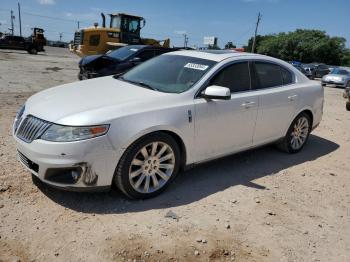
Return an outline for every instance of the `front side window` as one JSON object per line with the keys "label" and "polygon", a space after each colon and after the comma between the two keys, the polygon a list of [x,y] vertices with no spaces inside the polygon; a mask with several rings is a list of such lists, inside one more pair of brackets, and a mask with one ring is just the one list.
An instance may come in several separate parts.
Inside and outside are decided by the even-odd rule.
{"label": "front side window", "polygon": [[238,92],[250,90],[250,78],[248,62],[240,62],[242,63],[237,63],[229,66],[223,69],[217,74],[214,77],[210,82],[210,85],[216,85],[225,87],[229,88],[232,92]]}
{"label": "front side window", "polygon": [[89,39],[89,45],[92,46],[98,46],[100,41],[100,35],[91,35]]}
{"label": "front side window", "polygon": [[282,74],[281,73],[280,66],[275,64],[264,62],[255,62],[255,69],[257,81],[257,88],[260,89],[282,86],[283,84]]}
{"label": "front side window", "polygon": [[180,93],[188,90],[204,76],[217,62],[209,60],[186,56],[178,55],[162,55],[149,60],[130,70],[121,77],[122,80],[136,84],[143,87],[153,89],[161,92],[176,93]]}

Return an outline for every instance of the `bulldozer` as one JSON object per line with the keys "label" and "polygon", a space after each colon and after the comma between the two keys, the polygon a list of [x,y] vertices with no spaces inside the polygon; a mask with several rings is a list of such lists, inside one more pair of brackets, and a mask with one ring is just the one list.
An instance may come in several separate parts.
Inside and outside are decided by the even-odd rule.
{"label": "bulldozer", "polygon": [[44,36],[44,30],[42,28],[38,28],[34,27],[36,28],[32,28],[33,32],[31,36],[30,37],[31,41],[36,45],[38,50],[36,51],[44,51],[44,47],[47,43],[47,41],[45,37]]}
{"label": "bulldozer", "polygon": [[131,44],[135,45],[140,44],[158,46],[169,48],[170,46],[170,39],[158,40],[145,38],[141,38],[140,33],[141,29],[146,25],[146,21],[143,17],[122,13],[109,14],[110,18],[110,22],[109,27],[106,27],[106,16],[101,12],[102,20],[102,25],[100,28],[96,22],[93,27],[84,28],[75,32],[73,41],[69,46],[70,51],[75,53],[81,57],[89,55],[105,54],[107,51],[119,48]]}

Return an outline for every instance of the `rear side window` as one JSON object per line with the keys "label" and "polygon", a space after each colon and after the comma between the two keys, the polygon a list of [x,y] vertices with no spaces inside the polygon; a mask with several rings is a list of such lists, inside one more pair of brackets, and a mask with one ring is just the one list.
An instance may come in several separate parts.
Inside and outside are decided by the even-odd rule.
{"label": "rear side window", "polygon": [[258,89],[261,89],[273,87],[282,86],[283,84],[282,74],[281,73],[280,66],[275,64],[263,62],[255,62],[255,68],[258,85],[257,86]]}
{"label": "rear side window", "polygon": [[250,78],[248,62],[241,62],[243,63],[239,63],[231,65],[223,69],[218,73],[214,76],[214,78],[210,81],[210,85],[216,85],[226,87],[230,89],[231,93],[236,92],[238,92],[250,90]]}
{"label": "rear side window", "polygon": [[[291,72],[286,69],[282,67],[280,67],[282,76],[283,85],[287,85],[293,83],[293,76]],[[300,72],[301,71],[304,69],[300,68]]]}

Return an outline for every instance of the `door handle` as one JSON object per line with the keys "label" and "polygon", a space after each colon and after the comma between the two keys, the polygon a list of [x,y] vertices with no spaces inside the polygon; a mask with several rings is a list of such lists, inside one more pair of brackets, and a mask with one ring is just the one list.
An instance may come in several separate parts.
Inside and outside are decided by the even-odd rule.
{"label": "door handle", "polygon": [[288,100],[290,101],[294,101],[298,96],[299,95],[290,95],[292,96],[288,96]]}
{"label": "door handle", "polygon": [[241,106],[245,108],[250,108],[254,106],[255,106],[256,103],[251,101],[248,101],[241,104]]}

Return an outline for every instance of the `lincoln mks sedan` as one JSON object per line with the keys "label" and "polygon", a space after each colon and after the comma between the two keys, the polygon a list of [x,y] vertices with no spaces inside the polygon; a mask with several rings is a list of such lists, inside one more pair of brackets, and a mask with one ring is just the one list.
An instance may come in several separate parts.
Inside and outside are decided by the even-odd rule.
{"label": "lincoln mks sedan", "polygon": [[13,135],[16,142],[19,160],[33,175],[51,186],[69,190],[98,190],[107,189],[114,185],[130,198],[147,198],[155,196],[164,190],[181,170],[199,163],[263,145],[275,143],[287,153],[297,153],[304,147],[311,131],[319,125],[322,115],[324,98],[322,85],[310,80],[290,64],[267,56],[229,51],[177,51],[158,56],[134,68],[121,76],[111,76],[68,84],[44,90],[30,97],[18,112],[13,127]]}

